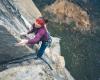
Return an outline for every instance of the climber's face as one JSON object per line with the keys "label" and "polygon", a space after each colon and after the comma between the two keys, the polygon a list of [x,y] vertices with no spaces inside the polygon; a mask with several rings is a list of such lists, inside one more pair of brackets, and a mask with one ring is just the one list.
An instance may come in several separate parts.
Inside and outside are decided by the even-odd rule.
{"label": "climber's face", "polygon": [[35,27],[37,28],[41,28],[41,25],[39,24],[35,21]]}
{"label": "climber's face", "polygon": [[37,28],[41,28],[43,25],[44,27],[45,21],[41,18],[37,18],[35,21],[35,27]]}

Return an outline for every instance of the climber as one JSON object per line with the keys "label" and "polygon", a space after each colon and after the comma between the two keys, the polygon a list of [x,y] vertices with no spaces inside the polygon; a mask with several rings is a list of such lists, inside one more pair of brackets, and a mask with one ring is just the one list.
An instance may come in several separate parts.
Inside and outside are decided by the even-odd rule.
{"label": "climber", "polygon": [[48,25],[46,25],[48,22],[48,20],[46,20],[42,17],[40,17],[36,19],[32,26],[32,29],[30,30],[26,33],[22,34],[23,35],[29,34],[34,32],[35,33],[35,37],[31,39],[22,39],[19,43],[15,44],[18,46],[28,44],[32,44],[33,45],[40,42],[41,40],[42,43],[40,49],[38,51],[37,55],[35,59],[41,58],[43,54],[44,53],[46,48],[51,42],[51,38],[48,31],[46,27]]}

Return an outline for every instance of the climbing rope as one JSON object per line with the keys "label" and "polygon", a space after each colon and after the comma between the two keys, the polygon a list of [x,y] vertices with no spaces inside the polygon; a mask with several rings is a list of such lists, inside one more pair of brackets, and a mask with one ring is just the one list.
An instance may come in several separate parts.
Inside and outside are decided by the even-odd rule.
{"label": "climbing rope", "polygon": [[[36,55],[37,54],[29,54],[31,55],[26,55],[21,57],[12,59],[8,61],[4,61],[0,63],[0,66],[6,66],[10,64],[21,63],[25,61],[27,61],[31,59],[35,59]],[[38,58],[48,65],[51,70],[53,70],[51,66],[45,59],[41,58]]]}

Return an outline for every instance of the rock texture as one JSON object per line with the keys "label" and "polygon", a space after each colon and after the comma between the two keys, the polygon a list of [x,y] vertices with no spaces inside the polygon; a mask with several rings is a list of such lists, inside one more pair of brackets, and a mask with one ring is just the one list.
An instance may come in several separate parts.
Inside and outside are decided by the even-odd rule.
{"label": "rock texture", "polygon": [[[2,51],[3,54],[6,54],[1,58],[4,59],[0,62],[2,63],[2,61],[6,61],[11,59],[14,58],[15,58],[28,54],[32,53],[36,50],[33,50],[27,46],[21,47],[15,47],[14,44],[16,42],[20,40],[21,39],[20,34],[22,32],[26,32],[27,30],[27,28],[29,28],[31,24],[36,17],[41,16],[40,12],[38,10],[32,2],[31,0],[25,1],[27,0],[23,0],[23,3],[22,0],[0,0],[0,34],[1,32],[0,36],[2,39],[1,41],[0,39],[0,43],[2,43],[2,45],[0,49],[0,53]],[[0,80],[74,80],[74,78],[70,75],[69,71],[65,68],[65,62],[63,57],[61,56],[60,55],[60,47],[59,43],[60,39],[58,38],[53,38],[53,41],[51,47],[47,49],[44,56],[43,57],[51,66],[53,69],[52,71],[49,66],[43,61],[41,59],[37,60],[32,59],[18,63],[12,64],[7,64],[2,66],[2,65],[0,66],[1,70],[5,69],[5,68],[7,69],[1,72],[0,73]],[[13,43],[11,46],[12,41]],[[3,52],[2,50],[3,48]],[[7,53],[6,51],[7,49]],[[8,57],[10,58],[7,58]]]}

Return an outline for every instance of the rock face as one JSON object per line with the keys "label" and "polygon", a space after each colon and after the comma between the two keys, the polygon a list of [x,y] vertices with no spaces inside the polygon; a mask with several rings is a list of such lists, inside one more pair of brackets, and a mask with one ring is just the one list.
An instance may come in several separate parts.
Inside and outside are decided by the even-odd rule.
{"label": "rock face", "polygon": [[29,21],[31,23],[33,23],[34,19],[41,16],[41,14],[38,9],[37,9],[35,5],[32,1],[32,0],[27,1],[25,0],[21,1],[23,0],[13,0],[13,4],[17,7],[18,7],[19,11],[20,9],[20,14],[23,14],[24,17],[28,19],[26,20]]}
{"label": "rock face", "polygon": [[[0,40],[0,44],[3,44],[1,45],[0,46],[0,55],[4,55],[2,56],[0,56],[2,58],[1,64],[3,61],[12,60],[10,59],[15,58],[28,54],[32,53],[36,50],[33,50],[27,46],[21,47],[15,47],[14,44],[11,44],[12,42],[15,43],[16,41],[21,39],[20,34],[22,32],[26,32],[27,30],[27,28],[29,28],[35,18],[41,16],[40,12],[38,10],[32,2],[31,0],[26,1],[26,0],[22,2],[22,0],[0,0],[0,34],[1,32],[0,37],[3,40]],[[38,60],[31,59],[26,61],[24,61],[20,63],[10,64],[6,64],[2,69],[2,64],[0,67],[2,71],[4,67],[5,68],[8,68],[0,73],[0,80],[74,80],[74,78],[73,78],[65,67],[65,62],[63,57],[61,56],[60,55],[60,51],[59,38],[53,38],[53,41],[51,47],[46,49],[45,55],[43,57],[51,66],[53,69],[52,71],[49,66],[40,59]]]}

